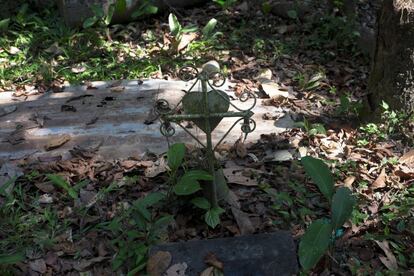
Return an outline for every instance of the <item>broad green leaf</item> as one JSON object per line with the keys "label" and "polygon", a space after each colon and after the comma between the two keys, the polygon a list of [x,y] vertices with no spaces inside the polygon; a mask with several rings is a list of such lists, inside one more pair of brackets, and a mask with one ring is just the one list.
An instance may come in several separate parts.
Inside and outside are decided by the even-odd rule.
{"label": "broad green leaf", "polygon": [[[148,210],[147,208],[142,205],[139,204],[134,206],[135,207],[135,211],[143,217],[146,221],[150,221],[151,219],[151,214]],[[137,218],[136,221],[137,224],[144,223],[139,217],[135,217]]]}
{"label": "broad green leaf", "polygon": [[144,14],[148,14],[146,15],[152,14],[156,14],[158,11],[158,7],[153,5],[146,5],[144,9],[143,10]]}
{"label": "broad green leaf", "polygon": [[329,202],[331,202],[334,190],[334,181],[333,176],[327,165],[321,160],[308,156],[301,158],[302,164],[307,174],[311,177],[312,181],[316,184],[323,195],[327,198]]}
{"label": "broad green leaf", "polygon": [[179,182],[174,187],[174,192],[178,195],[189,195],[194,193],[201,189],[201,187],[198,181],[192,177],[186,177],[184,174],[184,176],[180,178]]}
{"label": "broad green leaf", "polygon": [[165,196],[163,193],[158,192],[154,192],[147,195],[143,198],[138,200],[138,204],[142,204],[142,206],[147,207],[153,206],[154,205],[166,197]]}
{"label": "broad green leaf", "polygon": [[198,29],[199,28],[195,25],[189,25],[191,26],[187,26],[181,29],[181,32],[184,33],[192,33],[197,31]]}
{"label": "broad green leaf", "polygon": [[7,19],[0,20],[0,30],[7,30],[10,22],[10,18],[5,18]]}
{"label": "broad green leaf", "polygon": [[109,25],[111,22],[113,15],[115,11],[115,5],[113,4],[111,5],[109,5],[107,13],[105,17],[104,16],[104,21],[105,25]]}
{"label": "broad green leaf", "polygon": [[73,199],[77,199],[78,198],[78,194],[76,190],[67,183],[61,176],[54,174],[46,174],[47,178],[54,184],[65,190]]}
{"label": "broad green leaf", "polygon": [[185,155],[185,145],[182,143],[175,143],[177,144],[173,144],[169,149],[167,153],[167,157],[168,165],[170,168],[170,169],[174,171],[177,170],[182,163]]}
{"label": "broad green leaf", "polygon": [[99,19],[95,16],[88,18],[84,21],[83,26],[83,28],[86,28],[84,29],[92,27],[98,20]]}
{"label": "broad green leaf", "polygon": [[207,199],[203,197],[197,197],[191,200],[191,202],[197,207],[205,210],[209,210],[211,207],[211,205]]}
{"label": "broad green leaf", "polygon": [[202,33],[205,38],[208,38],[212,36],[215,28],[217,24],[218,21],[214,18],[213,18],[209,20],[209,21],[202,30]]}
{"label": "broad green leaf", "polygon": [[297,19],[298,17],[298,15],[296,11],[294,10],[289,10],[287,13],[288,16],[293,19]]}
{"label": "broad green leaf", "polygon": [[332,225],[327,221],[320,219],[315,221],[309,226],[304,235],[303,235],[299,244],[299,260],[301,265],[306,272],[316,265],[320,259],[326,252],[329,246],[331,240],[332,232]]}
{"label": "broad green leaf", "polygon": [[156,221],[154,223],[151,228],[154,233],[157,234],[162,230],[166,228],[173,220],[173,216],[169,215],[167,215],[160,218]]}
{"label": "broad green leaf", "polygon": [[22,261],[25,260],[25,256],[23,252],[19,252],[19,253],[12,254],[10,255],[4,254],[0,254],[0,265],[8,265],[17,263]]}
{"label": "broad green leaf", "polygon": [[115,8],[115,12],[118,13],[125,13],[126,9],[127,9],[127,5],[126,0],[116,0]]}
{"label": "broad green leaf", "polygon": [[211,181],[213,180],[213,176],[207,172],[202,170],[191,170],[187,172],[186,172],[183,177],[192,178],[198,180],[202,180]]}
{"label": "broad green leaf", "polygon": [[[0,195],[4,196],[8,198],[11,198],[11,192],[13,191],[7,192],[7,188],[8,190],[10,186],[11,188],[13,184],[14,186],[15,180],[18,178],[14,177],[13,177],[0,186]],[[12,188],[9,189],[12,190]]]}
{"label": "broad green leaf", "polygon": [[266,1],[262,3],[262,12],[266,15],[270,13],[272,9],[272,5],[268,2],[270,1]]}
{"label": "broad green leaf", "polygon": [[220,214],[224,213],[224,211],[222,208],[218,207],[213,207],[215,208],[212,208],[205,213],[205,218],[204,216],[205,221],[211,228],[215,228],[219,223],[220,225]]}
{"label": "broad green leaf", "polygon": [[157,7],[153,5],[147,4],[149,3],[144,3],[139,9],[134,12],[133,12],[131,16],[135,19],[145,15],[156,14],[158,11],[158,7]]}
{"label": "broad green leaf", "polygon": [[355,199],[352,195],[352,193],[349,189],[345,187],[340,187],[336,192],[333,197],[331,211],[332,209],[332,224],[334,229],[340,228],[350,217],[353,210],[353,207],[355,203]]}
{"label": "broad green leaf", "polygon": [[177,18],[174,14],[170,13],[169,16],[168,20],[169,22],[169,27],[170,31],[173,36],[177,36],[180,32],[182,28],[180,23],[179,22]]}

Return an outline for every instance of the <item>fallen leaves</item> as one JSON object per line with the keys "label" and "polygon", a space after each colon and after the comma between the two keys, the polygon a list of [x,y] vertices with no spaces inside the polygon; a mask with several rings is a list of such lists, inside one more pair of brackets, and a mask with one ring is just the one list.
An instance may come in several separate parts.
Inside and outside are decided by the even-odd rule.
{"label": "fallen leaves", "polygon": [[379,258],[381,261],[387,268],[388,269],[392,271],[396,271],[398,268],[398,264],[397,260],[395,256],[391,250],[389,246],[389,242],[385,240],[383,241],[375,241],[380,248],[382,249],[385,254],[385,256],[379,256]]}
{"label": "fallen leaves", "polygon": [[167,269],[170,265],[172,260],[172,258],[171,254],[167,251],[159,251],[149,257],[147,264],[147,273],[151,276],[161,276]]}
{"label": "fallen leaves", "polygon": [[386,183],[387,177],[386,173],[385,168],[383,168],[380,173],[376,179],[372,184],[371,187],[373,190],[382,188],[386,187]]}
{"label": "fallen leaves", "polygon": [[66,134],[61,136],[51,138],[45,146],[45,150],[48,151],[50,151],[58,148],[69,142],[71,138],[70,135]]}

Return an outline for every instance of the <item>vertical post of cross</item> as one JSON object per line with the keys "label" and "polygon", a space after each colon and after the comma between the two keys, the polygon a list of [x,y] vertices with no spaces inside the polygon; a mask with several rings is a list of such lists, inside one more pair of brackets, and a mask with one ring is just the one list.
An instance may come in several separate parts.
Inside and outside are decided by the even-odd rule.
{"label": "vertical post of cross", "polygon": [[[210,185],[209,189],[207,189],[212,207],[218,207],[218,203],[217,188],[215,181],[215,176],[214,153],[212,143],[212,134],[210,122],[210,115],[208,95],[208,84],[207,84],[210,74],[214,72],[208,66],[204,66],[201,75],[201,84],[203,96],[203,104],[204,108],[203,112],[205,120],[206,134],[206,150],[208,166],[208,169],[214,179],[207,185]],[[219,70],[219,68],[214,68],[215,70]]]}

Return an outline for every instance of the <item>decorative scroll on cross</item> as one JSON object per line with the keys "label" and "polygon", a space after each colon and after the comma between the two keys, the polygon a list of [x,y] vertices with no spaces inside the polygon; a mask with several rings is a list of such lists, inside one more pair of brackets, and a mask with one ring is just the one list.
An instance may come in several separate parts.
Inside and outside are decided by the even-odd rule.
{"label": "decorative scroll on cross", "polygon": [[[217,89],[225,84],[225,77],[216,64],[211,62],[204,65],[200,73],[197,68],[191,66],[187,66],[181,69],[178,76],[184,81],[190,81],[196,79],[188,91],[184,91],[185,95],[176,106],[171,107],[167,100],[161,99],[156,102],[155,110],[160,116],[161,122],[160,133],[168,138],[176,133],[172,123],[177,124],[203,147],[206,151],[209,170],[213,175],[215,174],[214,163],[214,151],[237,124],[241,123],[241,130],[246,136],[256,128],[256,124],[252,117],[254,113],[252,111],[256,104],[256,98],[252,93],[245,92],[239,97],[240,101],[245,102],[251,98],[253,99],[253,103],[250,108],[244,110],[239,108],[231,102],[229,96],[224,91]],[[212,133],[222,119],[232,117],[238,118],[218,142],[213,147],[212,138]],[[191,121],[206,134],[206,145],[202,142],[185,127],[182,124],[183,121]],[[211,204],[217,205],[217,197],[216,186],[213,182]],[[193,91],[194,87],[201,81],[201,91]],[[228,111],[231,105],[236,111]],[[182,105],[182,112],[179,110]]]}

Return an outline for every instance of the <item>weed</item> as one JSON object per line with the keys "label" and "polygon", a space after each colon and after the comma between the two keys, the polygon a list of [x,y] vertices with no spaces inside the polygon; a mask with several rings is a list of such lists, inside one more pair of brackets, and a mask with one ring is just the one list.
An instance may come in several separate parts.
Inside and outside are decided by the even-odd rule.
{"label": "weed", "polygon": [[[357,47],[356,43],[357,39],[360,35],[356,30],[355,22],[345,17],[341,17],[330,15],[318,19],[310,24],[305,24],[305,30],[310,33],[306,38],[305,43],[308,47],[318,49],[336,48],[340,51],[348,53],[357,53]],[[325,51],[325,53],[329,53],[329,51]]]}
{"label": "weed", "polygon": [[351,192],[348,188],[344,187],[339,188],[334,191],[334,178],[326,164],[321,160],[310,157],[304,157],[301,160],[307,174],[308,174],[331,205],[331,219],[319,219],[312,222],[301,239],[299,246],[299,259],[302,266],[306,272],[315,266],[328,249],[340,230],[342,226],[351,216],[355,204],[355,200]]}
{"label": "weed", "polygon": [[313,124],[309,122],[305,117],[304,120],[301,122],[296,122],[294,126],[299,127],[303,129],[307,134],[310,137],[314,136],[318,134],[326,134],[326,130],[324,126],[322,124],[316,123]]}
{"label": "weed", "polygon": [[165,195],[161,193],[151,193],[145,197],[134,202],[130,208],[126,209],[122,215],[114,219],[103,228],[111,231],[117,238],[111,241],[113,245],[120,248],[112,263],[113,270],[116,271],[124,264],[128,269],[128,275],[133,275],[141,270],[145,267],[146,263],[147,254],[149,246],[157,242],[160,238],[162,233],[174,217],[167,215],[162,215],[156,218],[150,211],[153,207],[164,199]]}
{"label": "weed", "polygon": [[[177,143],[170,147],[167,153],[168,166],[170,169],[169,176],[171,189],[175,195],[182,196],[189,196],[195,194],[202,189],[199,181],[213,181],[215,177],[217,183],[220,177],[218,177],[219,173],[215,176],[213,176],[205,171],[201,170],[189,170],[184,167],[185,145],[181,143]],[[225,211],[218,206],[214,206],[213,202],[209,202],[206,198],[198,196],[190,200],[193,205],[205,211],[204,220],[210,227],[215,228],[220,222],[220,215]],[[184,173],[180,176],[177,175],[180,168],[184,168]],[[220,186],[224,185],[219,184]]]}
{"label": "weed", "polygon": [[213,0],[213,2],[214,2],[223,9],[227,9],[238,2],[238,0]]}

